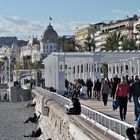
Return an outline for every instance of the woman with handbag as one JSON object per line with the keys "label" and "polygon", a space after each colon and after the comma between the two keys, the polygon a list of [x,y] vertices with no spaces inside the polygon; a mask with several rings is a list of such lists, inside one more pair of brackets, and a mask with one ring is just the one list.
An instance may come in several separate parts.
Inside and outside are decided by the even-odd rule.
{"label": "woman with handbag", "polygon": [[118,84],[116,90],[115,95],[117,99],[118,97],[119,107],[120,118],[122,121],[126,119],[127,107],[128,99],[129,89],[129,85],[127,83],[125,75],[124,77],[123,75],[121,83]]}

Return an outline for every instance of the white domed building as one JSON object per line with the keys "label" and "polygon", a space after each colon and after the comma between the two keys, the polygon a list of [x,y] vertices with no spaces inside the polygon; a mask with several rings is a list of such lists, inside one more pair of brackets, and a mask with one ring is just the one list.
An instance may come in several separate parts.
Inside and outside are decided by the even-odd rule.
{"label": "white domed building", "polygon": [[43,35],[41,37],[40,46],[41,46],[40,50],[42,54],[43,58],[47,57],[50,53],[56,51],[57,49],[57,44],[58,36],[57,32],[53,29],[53,27],[49,22],[49,24],[43,33]]}

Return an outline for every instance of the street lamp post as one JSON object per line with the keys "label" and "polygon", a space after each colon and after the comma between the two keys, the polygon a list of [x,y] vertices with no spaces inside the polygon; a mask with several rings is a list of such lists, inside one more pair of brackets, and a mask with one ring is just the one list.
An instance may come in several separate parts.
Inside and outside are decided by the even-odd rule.
{"label": "street lamp post", "polygon": [[119,45],[118,49],[121,50],[122,50],[122,41],[119,41]]}
{"label": "street lamp post", "polygon": [[9,99],[11,102],[11,59],[9,54],[8,58],[9,64],[9,73],[8,71],[9,75],[8,73],[9,77]]}

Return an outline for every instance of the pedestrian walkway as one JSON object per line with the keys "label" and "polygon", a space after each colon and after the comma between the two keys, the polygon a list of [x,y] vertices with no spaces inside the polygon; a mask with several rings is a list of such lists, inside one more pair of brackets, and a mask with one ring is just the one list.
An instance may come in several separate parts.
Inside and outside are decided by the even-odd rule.
{"label": "pedestrian walkway", "polygon": [[[90,99],[84,100],[80,100],[81,104],[82,104],[97,111],[102,112],[102,113],[112,117],[120,120],[119,111],[119,109],[115,110],[113,110],[112,105],[112,100],[110,97],[109,100],[106,107],[105,105],[104,107],[104,105],[102,100],[98,101],[97,99]],[[124,122],[128,123],[132,125],[135,125],[134,109],[134,104],[133,102],[129,103],[128,101],[128,108],[127,112],[126,119]]]}
{"label": "pedestrian walkway", "polygon": [[[30,116],[32,116],[35,110],[34,111],[34,107],[27,108],[24,106],[26,106],[28,102],[17,103],[5,102],[1,102],[0,105],[0,140],[25,140],[24,136],[23,138],[23,135],[26,135],[31,134],[32,130],[36,130],[37,128],[36,124],[30,123],[26,124],[22,123]],[[31,138],[27,138],[25,139],[28,140],[30,140]],[[32,138],[32,139],[33,140],[36,140],[36,138]]]}

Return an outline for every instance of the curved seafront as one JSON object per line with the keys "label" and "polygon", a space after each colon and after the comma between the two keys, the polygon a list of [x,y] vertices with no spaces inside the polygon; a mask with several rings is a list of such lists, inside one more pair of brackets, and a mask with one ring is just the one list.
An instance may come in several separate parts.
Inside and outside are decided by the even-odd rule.
{"label": "curved seafront", "polygon": [[33,140],[37,138],[26,138],[22,135],[26,135],[31,134],[32,130],[36,130],[37,128],[37,124],[31,123],[30,122],[25,124],[23,122],[30,116],[32,116],[35,110],[34,107],[30,107],[26,108],[26,106],[28,102],[20,102],[16,103],[6,102],[0,102],[0,140]]}

